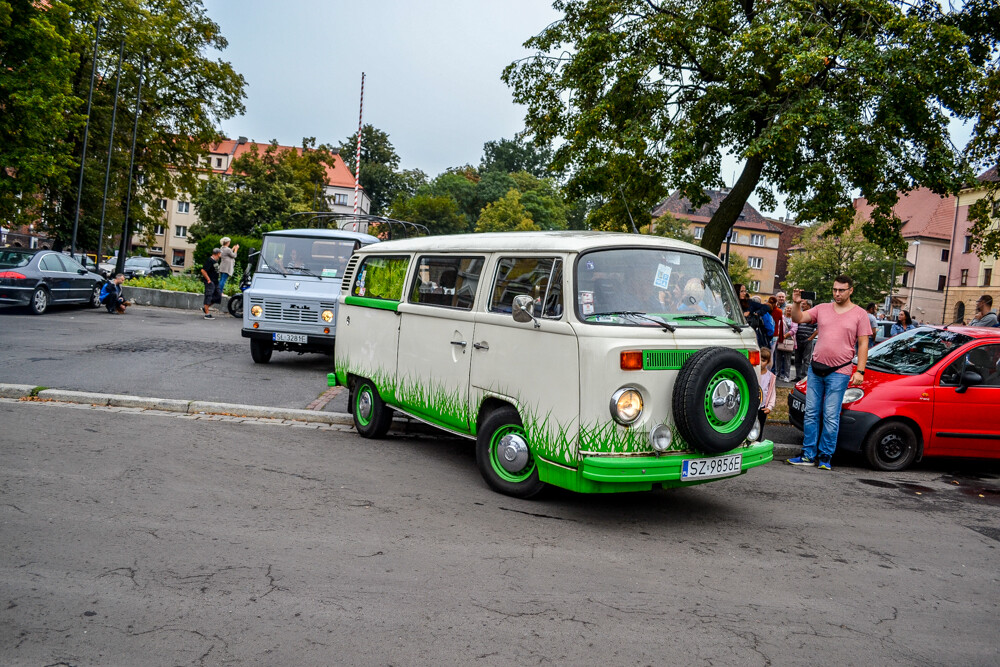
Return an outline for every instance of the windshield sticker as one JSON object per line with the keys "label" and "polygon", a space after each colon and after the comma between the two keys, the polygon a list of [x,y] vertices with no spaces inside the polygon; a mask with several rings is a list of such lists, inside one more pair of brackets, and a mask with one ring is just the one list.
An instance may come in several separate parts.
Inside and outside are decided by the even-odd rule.
{"label": "windshield sticker", "polygon": [[681,258],[680,253],[672,252],[667,252],[666,257],[667,261],[676,266],[681,266]]}
{"label": "windshield sticker", "polygon": [[328,268],[324,268],[320,274],[324,277],[334,277],[334,278],[338,276],[338,270],[334,268],[332,269]]}
{"label": "windshield sticker", "polygon": [[654,282],[654,286],[655,286],[661,289],[669,289],[669,282],[672,271],[671,267],[663,264],[659,264]]}
{"label": "windshield sticker", "polygon": [[594,295],[592,291],[579,291],[579,299],[581,306],[581,311],[584,316],[588,316],[594,313]]}

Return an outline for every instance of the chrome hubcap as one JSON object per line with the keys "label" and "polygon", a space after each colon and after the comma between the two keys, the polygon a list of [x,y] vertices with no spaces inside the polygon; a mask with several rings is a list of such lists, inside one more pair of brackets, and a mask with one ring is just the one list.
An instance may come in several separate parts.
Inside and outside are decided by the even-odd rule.
{"label": "chrome hubcap", "polygon": [[526,466],[529,460],[529,450],[526,441],[518,435],[514,434],[509,434],[502,437],[497,448],[497,459],[500,465],[508,472],[513,474],[521,472]]}
{"label": "chrome hubcap", "polygon": [[363,420],[367,421],[371,418],[372,410],[372,398],[370,393],[364,390],[359,397],[357,407],[359,414]]}
{"label": "chrome hubcap", "polygon": [[741,397],[738,388],[734,382],[728,379],[720,382],[715,388],[712,395],[711,404],[711,410],[716,419],[724,423],[731,421],[738,414],[741,403]]}

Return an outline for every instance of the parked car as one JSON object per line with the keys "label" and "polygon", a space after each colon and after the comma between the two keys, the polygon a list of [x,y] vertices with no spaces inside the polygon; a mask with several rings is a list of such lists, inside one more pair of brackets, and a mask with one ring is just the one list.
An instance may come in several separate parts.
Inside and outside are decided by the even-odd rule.
{"label": "parked car", "polygon": [[74,254],[64,250],[64,254],[75,259],[83,265],[87,270],[100,275],[106,280],[109,276],[108,272],[96,263],[95,258],[97,256],[78,252]]}
{"label": "parked car", "polygon": [[[991,328],[922,326],[902,333],[876,346],[869,352],[864,383],[848,389],[844,396],[837,451],[863,452],[873,468],[891,471],[902,470],[924,456],[1000,458],[1000,418],[997,413],[1000,402],[1000,330]],[[797,383],[788,398],[790,420],[799,430],[803,428],[807,380]]]}
{"label": "parked car", "polygon": [[875,343],[877,344],[883,342],[891,337],[891,327],[897,322],[894,320],[877,320],[877,325],[875,331]]}
{"label": "parked car", "polygon": [[50,305],[72,303],[89,304],[93,307],[100,306],[100,293],[104,280],[101,276],[88,270],[73,258],[60,252],[17,248],[2,248],[0,252],[0,305],[28,306],[32,313],[40,315],[46,312]]}
{"label": "parked car", "polygon": [[161,258],[157,257],[148,257],[134,256],[126,259],[124,263],[124,268],[123,272],[126,279],[134,277],[156,276],[163,277],[169,277],[173,275],[173,271],[169,264]]}

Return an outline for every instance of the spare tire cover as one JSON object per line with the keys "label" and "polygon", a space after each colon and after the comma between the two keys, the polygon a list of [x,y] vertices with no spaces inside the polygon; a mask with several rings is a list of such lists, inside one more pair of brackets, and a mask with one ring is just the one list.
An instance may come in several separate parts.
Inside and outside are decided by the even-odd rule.
{"label": "spare tire cover", "polygon": [[731,450],[743,443],[755,423],[760,402],[760,391],[756,372],[743,353],[729,348],[709,347],[693,355],[683,364],[674,385],[672,405],[675,424],[679,433],[689,445],[706,454],[717,454]]}

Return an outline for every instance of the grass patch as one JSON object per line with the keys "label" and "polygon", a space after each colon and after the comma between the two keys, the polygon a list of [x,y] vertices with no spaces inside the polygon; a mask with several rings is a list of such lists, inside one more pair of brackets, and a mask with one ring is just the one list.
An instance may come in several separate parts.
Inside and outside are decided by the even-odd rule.
{"label": "grass patch", "polygon": [[788,396],[794,390],[790,387],[776,387],[776,396],[775,405],[768,417],[768,421],[789,421],[788,406]]}

